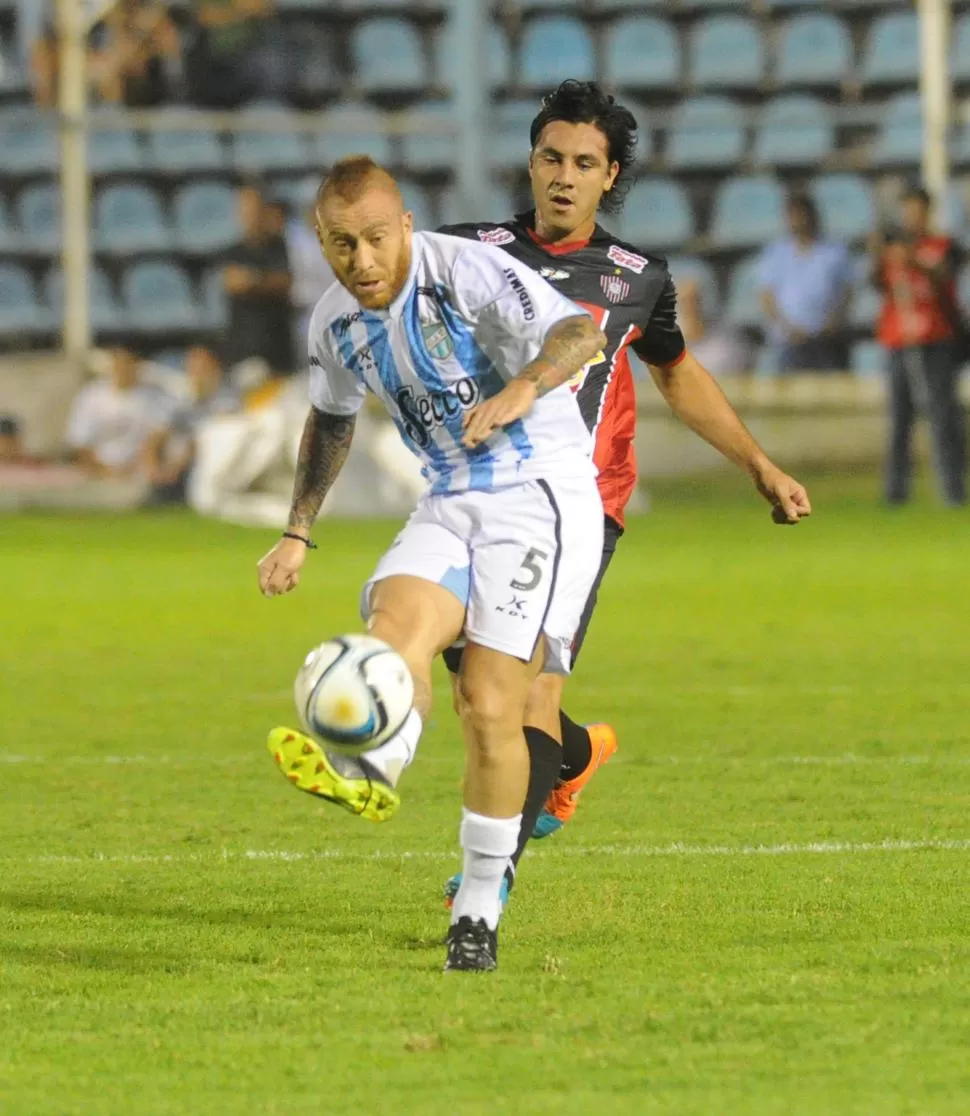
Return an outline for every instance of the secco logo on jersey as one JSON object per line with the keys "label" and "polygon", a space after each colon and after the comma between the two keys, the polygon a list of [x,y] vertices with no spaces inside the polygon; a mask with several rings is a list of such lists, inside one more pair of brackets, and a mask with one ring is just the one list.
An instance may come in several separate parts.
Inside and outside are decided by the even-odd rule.
{"label": "secco logo on jersey", "polygon": [[628,269],[637,274],[641,274],[648,263],[646,258],[626,250],[617,245],[612,245],[609,249],[607,254],[609,259],[617,265]]}
{"label": "secco logo on jersey", "polygon": [[474,379],[467,377],[456,382],[448,389],[416,397],[411,386],[402,387],[396,394],[395,400],[400,411],[407,434],[419,447],[426,448],[431,442],[431,432],[462,412],[475,406],[480,398],[480,387]]}
{"label": "secco logo on jersey", "polygon": [[514,234],[510,231],[506,229],[498,228],[500,229],[486,230],[481,229],[477,230],[477,235],[482,242],[495,246],[499,246],[513,242],[515,238]]}
{"label": "secco logo on jersey", "polygon": [[516,273],[510,267],[504,270],[505,278],[507,278],[512,289],[517,295],[523,310],[524,321],[530,322],[535,319],[535,310],[531,299],[528,292]]}

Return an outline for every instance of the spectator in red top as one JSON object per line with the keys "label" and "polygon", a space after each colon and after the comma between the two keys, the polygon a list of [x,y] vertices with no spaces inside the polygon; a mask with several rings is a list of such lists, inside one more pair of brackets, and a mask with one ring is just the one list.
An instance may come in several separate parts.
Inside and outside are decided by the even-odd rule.
{"label": "spectator in red top", "polygon": [[966,498],[964,425],[957,390],[962,345],[965,340],[957,302],[955,278],[960,265],[960,250],[951,238],[931,232],[929,217],[931,201],[926,190],[913,188],[903,198],[900,229],[876,235],[871,246],[875,283],[886,293],[877,329],[878,340],[888,351],[891,413],[885,495],[890,504],[900,504],[908,499],[911,470],[911,434],[919,408],[930,420],[934,450],[934,459],[945,502],[950,506],[962,505]]}

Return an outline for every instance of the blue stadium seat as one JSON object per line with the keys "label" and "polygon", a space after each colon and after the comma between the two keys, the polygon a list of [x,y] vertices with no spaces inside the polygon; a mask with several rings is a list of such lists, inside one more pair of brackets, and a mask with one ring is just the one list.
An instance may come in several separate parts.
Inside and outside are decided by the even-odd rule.
{"label": "blue stadium seat", "polygon": [[604,73],[607,82],[616,87],[639,88],[659,88],[679,84],[682,71],[682,54],[680,40],[671,24],[659,19],[646,16],[630,16],[615,20],[606,31],[604,43]]}
{"label": "blue stadium seat", "polygon": [[317,191],[322,177],[316,173],[305,176],[274,181],[271,193],[272,198],[285,206],[288,210],[302,214],[314,203]]}
{"label": "blue stadium seat", "polygon": [[881,293],[870,285],[855,289],[853,293],[849,316],[849,322],[853,327],[871,329],[874,325],[881,309],[883,301],[883,297]]}
{"label": "blue stadium seat", "polygon": [[0,335],[28,335],[54,329],[53,317],[43,309],[38,301],[33,281],[25,269],[15,264],[0,262]]}
{"label": "blue stadium seat", "polygon": [[810,192],[818,208],[823,229],[827,237],[839,240],[853,240],[865,237],[874,229],[876,222],[876,212],[871,190],[865,179],[858,175],[847,173],[820,175],[811,183]]}
{"label": "blue stadium seat", "polygon": [[855,343],[852,347],[850,359],[851,371],[857,375],[864,376],[881,376],[885,369],[885,354],[882,346],[872,340],[864,340]]}
{"label": "blue stadium seat", "polygon": [[4,39],[0,39],[0,94],[7,96],[19,95],[28,92],[29,87],[23,70],[18,63],[16,47],[13,43]]}
{"label": "blue stadium seat", "polygon": [[485,202],[484,209],[471,212],[461,204],[457,189],[452,187],[445,191],[442,200],[441,224],[449,224],[473,221],[502,221],[507,219],[517,210],[516,199],[502,184],[494,182],[488,185],[485,192]]}
{"label": "blue stadium seat", "polygon": [[322,116],[317,134],[315,157],[320,167],[328,167],[339,160],[353,154],[367,154],[380,164],[385,165],[391,162],[391,148],[387,132],[382,130],[387,115],[367,106],[347,104],[338,107]]}
{"label": "blue stadium seat", "polygon": [[138,172],[143,169],[145,163],[137,133],[129,128],[98,128],[99,118],[103,123],[104,117],[94,116],[88,133],[87,156],[89,170],[96,175]]}
{"label": "blue stadium seat", "polygon": [[223,271],[222,267],[214,267],[206,272],[201,283],[202,302],[201,313],[204,325],[208,328],[219,330],[227,327],[229,318],[228,297],[224,284]]}
{"label": "blue stadium seat", "polygon": [[952,80],[962,82],[970,81],[970,11],[954,21],[951,33],[953,42],[951,51],[950,66],[950,76]]}
{"label": "blue stadium seat", "polygon": [[57,251],[61,243],[60,214],[60,191],[57,183],[44,183],[28,187],[21,192],[18,201],[19,225],[25,247],[32,251],[45,254]]}
{"label": "blue stadium seat", "polygon": [[669,138],[666,159],[668,166],[675,169],[734,166],[744,154],[745,135],[743,116],[738,106],[725,97],[710,95],[681,101],[675,112],[674,122]]}
{"label": "blue stadium seat", "polygon": [[[407,132],[402,135],[403,163],[410,171],[429,171],[450,169],[454,167],[457,157],[457,135],[453,132]],[[451,102],[425,102],[408,114],[407,120],[443,126],[454,125],[454,111]]]}
{"label": "blue stadium seat", "polygon": [[240,239],[241,232],[238,220],[237,199],[233,188],[221,183],[193,183],[182,188],[175,197],[174,210],[177,242],[181,250],[204,255],[227,248]]}
{"label": "blue stadium seat", "polygon": [[32,113],[21,109],[4,112],[0,118],[0,174],[17,175],[39,174],[56,170],[59,164],[59,148],[55,123],[51,116],[37,112]]}
{"label": "blue stadium seat", "polygon": [[762,165],[801,166],[813,165],[829,156],[834,148],[834,130],[829,109],[815,98],[800,94],[793,94],[776,98],[766,105],[755,141],[754,156],[756,162]]}
{"label": "blue stadium seat", "polygon": [[784,199],[781,187],[775,180],[767,177],[737,177],[722,184],[715,198],[710,236],[718,247],[740,247],[765,243],[781,235],[783,228]]}
{"label": "blue stadium seat", "polygon": [[722,10],[732,8],[740,10],[749,10],[751,6],[750,0],[680,0],[681,7],[685,9],[693,9],[714,8]]}
{"label": "blue stadium seat", "polygon": [[148,163],[156,173],[178,175],[198,172],[219,171],[225,169],[226,159],[218,134],[206,128],[190,128],[183,130],[152,131],[148,135]]}
{"label": "blue stadium seat", "polygon": [[679,247],[694,236],[694,218],[687,195],[682,186],[672,179],[648,178],[635,182],[628,195],[623,210],[617,220],[621,238],[643,248],[658,248]]}
{"label": "blue stadium seat", "polygon": [[11,219],[8,207],[4,199],[0,195],[0,254],[14,252],[20,240],[19,233]]}
{"label": "blue stadium seat", "polygon": [[170,238],[160,199],[154,191],[145,185],[134,183],[124,183],[107,187],[100,192],[95,202],[95,246],[98,251],[122,255],[137,252],[147,252],[163,250],[169,246]]}
{"label": "blue stadium seat", "polygon": [[123,301],[126,308],[129,328],[134,330],[155,333],[176,329],[198,329],[202,323],[202,317],[197,307],[190,282],[185,272],[178,266],[166,261],[137,263],[126,271],[122,281]]}
{"label": "blue stadium seat", "polygon": [[332,28],[322,25],[303,23],[293,29],[292,62],[295,73],[295,84],[300,91],[316,96],[326,96],[338,88],[341,77],[341,69],[334,59],[334,37]]}
{"label": "blue stadium seat", "polygon": [[491,166],[497,169],[520,169],[525,166],[529,155],[529,132],[532,122],[540,107],[535,100],[515,100],[501,103],[493,107],[491,124],[487,144],[487,153]]}
{"label": "blue stadium seat", "polygon": [[837,17],[824,13],[810,13],[794,17],[781,27],[777,48],[775,77],[780,85],[838,86],[851,75],[853,54],[851,38],[847,27]]}
{"label": "blue stadium seat", "polygon": [[895,85],[910,84],[918,81],[919,73],[918,16],[912,12],[895,12],[876,18],[871,25],[863,55],[861,74],[863,84],[867,86],[884,84]]}
{"label": "blue stadium seat", "polygon": [[711,87],[755,88],[761,83],[764,73],[764,47],[759,29],[753,21],[739,16],[725,15],[710,17],[699,24],[691,33],[690,81],[698,87]]}
{"label": "blue stadium seat", "polygon": [[760,280],[760,255],[756,254],[747,258],[735,266],[730,275],[728,286],[728,293],[725,317],[729,324],[739,327],[754,327],[762,324],[762,313],[759,300]]}
{"label": "blue stadium seat", "polygon": [[592,41],[582,20],[565,17],[541,17],[527,22],[522,38],[520,58],[520,78],[525,85],[544,88],[555,86],[566,76],[581,80],[592,80],[595,76],[595,59]]}
{"label": "blue stadium seat", "polygon": [[367,93],[420,92],[428,83],[428,76],[419,34],[409,20],[387,17],[379,17],[359,23],[350,35],[351,61],[358,88]]}
{"label": "blue stadium seat", "polygon": [[[505,86],[510,82],[511,61],[508,42],[502,27],[492,22],[487,29],[485,45],[485,69],[486,79],[490,87]],[[435,37],[435,60],[437,77],[440,84],[452,90],[463,80],[461,52],[454,48],[453,33],[453,21],[449,19],[442,30]]]}
{"label": "blue stadium seat", "polygon": [[675,284],[678,288],[684,283],[690,281],[697,283],[700,291],[701,304],[704,314],[710,319],[720,313],[720,291],[716,273],[708,262],[697,257],[671,257],[667,263]]}
{"label": "blue stadium seat", "polygon": [[414,228],[418,230],[433,230],[436,225],[429,199],[424,189],[412,181],[404,180],[399,180],[399,184],[406,209],[410,210],[413,216]]}
{"label": "blue stadium seat", "polygon": [[[95,267],[90,271],[88,280],[89,304],[92,328],[99,333],[124,331],[126,324],[124,313],[113,291],[109,278],[102,268]],[[45,299],[55,317],[59,322],[63,320],[65,293],[64,275],[60,267],[54,267],[48,273],[43,283]]]}
{"label": "blue stadium seat", "polygon": [[260,117],[266,122],[272,122],[272,113],[267,109],[250,107],[238,115],[238,130],[233,138],[232,157],[236,168],[247,174],[263,174],[270,171],[300,170],[308,165],[307,139],[305,135],[285,128],[259,129],[246,130],[246,118],[251,112],[253,116]]}
{"label": "blue stadium seat", "polygon": [[898,94],[890,100],[886,108],[883,124],[871,155],[872,165],[883,166],[905,164],[918,164],[922,156],[923,133],[921,104],[919,94],[906,92]]}

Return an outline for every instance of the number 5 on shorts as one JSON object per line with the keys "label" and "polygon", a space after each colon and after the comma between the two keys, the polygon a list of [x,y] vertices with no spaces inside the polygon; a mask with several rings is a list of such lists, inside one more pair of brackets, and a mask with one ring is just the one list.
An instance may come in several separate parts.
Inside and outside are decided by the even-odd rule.
{"label": "number 5 on shorts", "polygon": [[537,560],[548,558],[548,553],[536,548],[531,548],[527,553],[520,568],[520,573],[510,582],[511,588],[525,592],[533,590],[538,586],[543,576],[544,571],[538,564]]}

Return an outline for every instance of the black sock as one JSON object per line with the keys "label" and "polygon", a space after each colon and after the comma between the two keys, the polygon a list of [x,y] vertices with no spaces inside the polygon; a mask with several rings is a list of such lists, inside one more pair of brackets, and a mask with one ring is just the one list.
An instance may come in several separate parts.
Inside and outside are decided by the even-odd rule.
{"label": "black sock", "polygon": [[[530,760],[530,773],[527,793],[522,812],[522,820],[517,848],[512,858],[512,866],[517,865],[527,842],[530,838],[537,819],[558,778],[562,759],[562,749],[556,740],[538,728],[528,726],[524,729]],[[514,875],[514,870],[507,874],[511,886]]]}
{"label": "black sock", "polygon": [[592,746],[590,737],[586,728],[572,721],[564,712],[560,710],[560,722],[562,738],[562,766],[559,777],[561,781],[567,781],[580,775],[588,766],[592,757]]}

